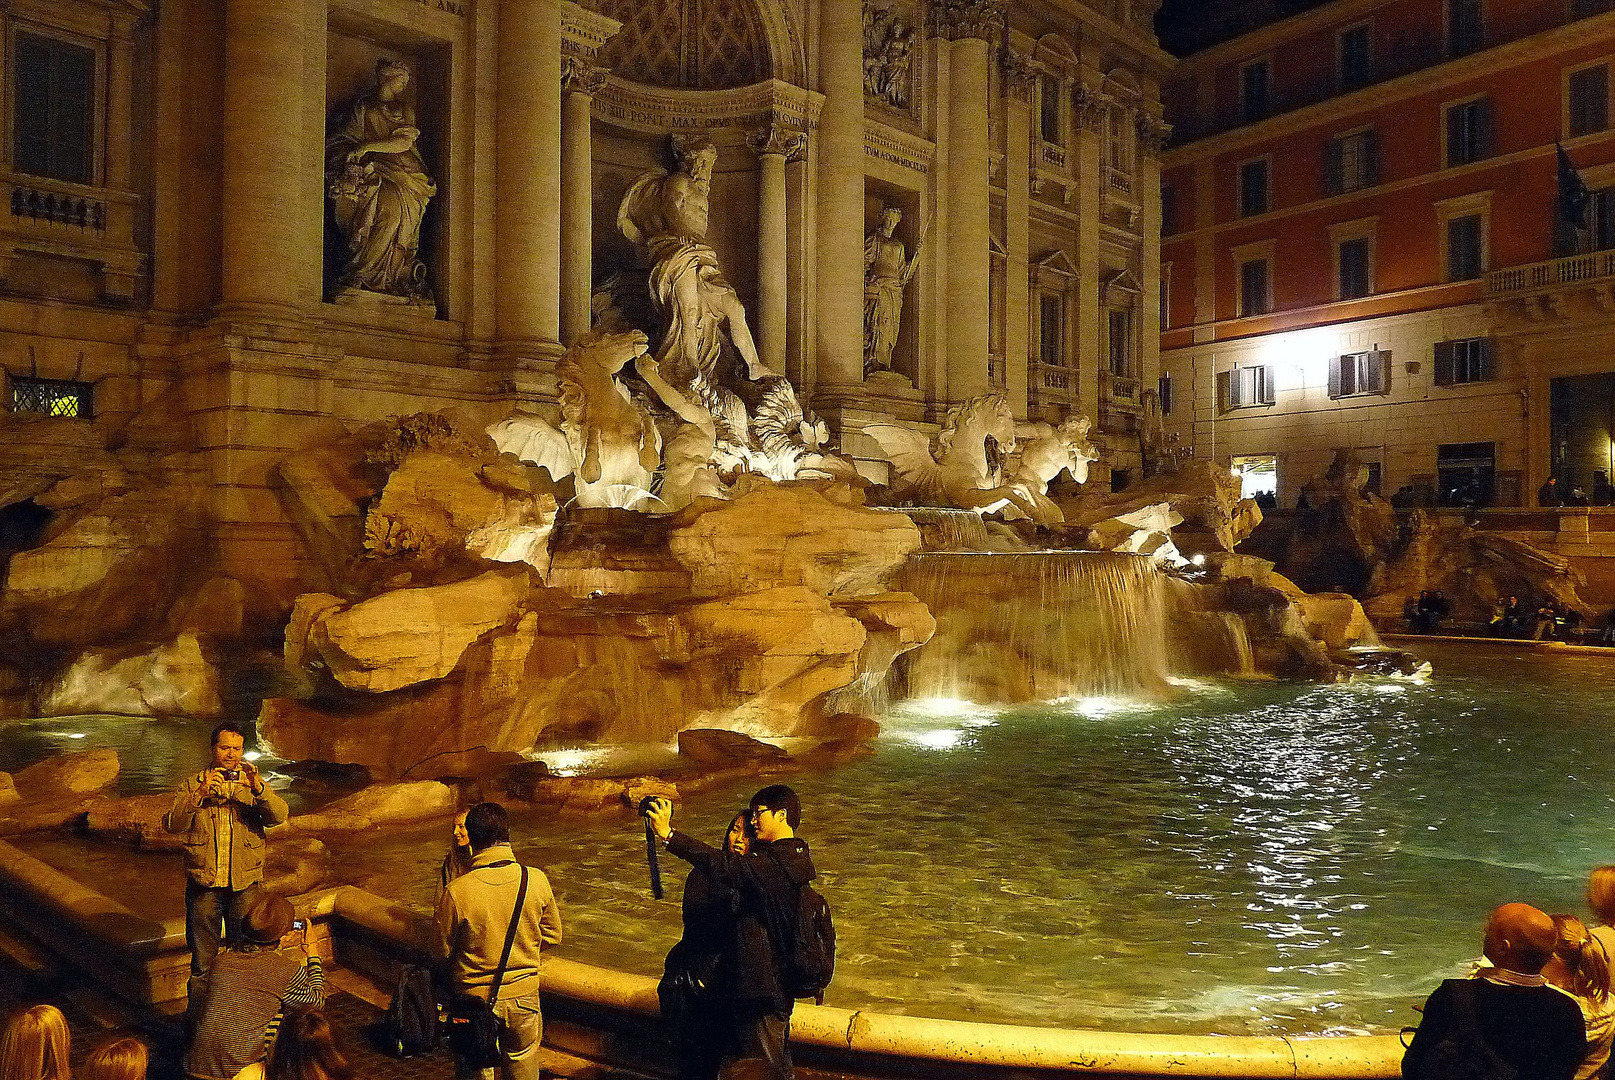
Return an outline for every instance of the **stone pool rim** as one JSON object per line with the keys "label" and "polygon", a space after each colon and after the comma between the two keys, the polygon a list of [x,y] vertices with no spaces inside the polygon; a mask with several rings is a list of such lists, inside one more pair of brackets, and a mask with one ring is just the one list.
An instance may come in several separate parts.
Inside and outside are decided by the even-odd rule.
{"label": "stone pool rim", "polygon": [[[792,1043],[807,1066],[821,1062],[854,1077],[913,1075],[960,1077],[1087,1074],[1117,1077],[1302,1078],[1309,1080],[1385,1080],[1400,1076],[1401,1045],[1397,1036],[1240,1036],[1148,1034],[943,1020],[798,1003],[792,1020]],[[183,998],[188,962],[182,917],[152,921],[10,844],[0,840],[0,908],[59,962],[83,969],[114,992],[145,1005],[158,1006]],[[619,1065],[664,1036],[653,979],[550,956],[545,963],[542,987],[546,1015],[554,1011],[563,1022],[546,1025],[546,1043],[565,1052]],[[338,886],[293,898],[299,909],[315,923],[324,953],[360,970],[380,974],[421,958],[432,929],[429,916],[353,886]]]}

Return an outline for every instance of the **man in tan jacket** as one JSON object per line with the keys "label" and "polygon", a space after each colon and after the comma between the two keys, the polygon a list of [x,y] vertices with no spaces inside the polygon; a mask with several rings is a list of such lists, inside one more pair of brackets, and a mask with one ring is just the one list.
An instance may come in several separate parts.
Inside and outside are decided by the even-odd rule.
{"label": "man in tan jacket", "polygon": [[[522,871],[510,848],[507,812],[498,803],[484,802],[469,809],[465,824],[473,856],[471,870],[448,884],[436,909],[435,951],[449,965],[454,991],[488,1000],[518,896]],[[457,1073],[463,1078],[494,1080],[501,1071],[505,1080],[540,1080],[539,1051],[543,1028],[539,997],[540,947],[561,943],[563,926],[548,878],[539,869],[527,868],[528,883],[516,933],[493,1011],[506,1025],[501,1045],[506,1060],[502,1069],[471,1070],[457,1061]]]}
{"label": "man in tan jacket", "polygon": [[262,878],[266,829],[285,821],[289,811],[283,799],[267,786],[253,762],[243,759],[244,736],[240,726],[227,721],[214,729],[212,736],[212,766],[184,782],[163,822],[168,832],[185,835],[186,871],[186,935],[192,958],[188,994],[193,1018],[205,998],[206,979],[220,945],[222,928],[232,942],[240,935],[242,919]]}

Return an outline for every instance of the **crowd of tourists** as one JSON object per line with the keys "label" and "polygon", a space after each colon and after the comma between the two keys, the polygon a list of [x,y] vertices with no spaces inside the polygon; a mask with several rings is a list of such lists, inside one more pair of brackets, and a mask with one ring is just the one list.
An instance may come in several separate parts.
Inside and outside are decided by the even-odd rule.
{"label": "crowd of tourists", "polygon": [[[288,808],[245,755],[242,728],[227,722],[213,730],[210,766],[182,783],[164,819],[165,828],[186,838],[186,938],[191,957],[182,1074],[190,1080],[350,1080],[355,1074],[325,1012],[325,975],[314,937],[289,900],[262,885],[266,830],[286,820]],[[793,1080],[788,1028],[795,999],[822,994],[833,964],[834,938],[826,904],[808,884],[816,875],[807,844],[795,836],[802,810],[792,788],[777,784],[758,791],[716,848],[672,829],[672,802],[648,798],[642,806],[649,842],[693,865],[683,896],[684,937],[670,953],[659,990],[664,1015],[675,1023],[683,1080]],[[563,939],[560,912],[546,874],[519,862],[512,852],[507,812],[499,803],[481,801],[454,819],[451,848],[440,866],[431,969],[405,972],[384,1021],[389,1048],[404,1056],[434,1049],[446,1033],[460,1079],[538,1080],[542,1022],[539,994],[540,953]],[[0,1080],[70,1080],[70,1032],[61,1011],[40,1004],[10,1019],[0,1035]],[[77,1071],[78,1080],[144,1080],[149,1049],[135,1037],[119,1037],[97,1047]]]}

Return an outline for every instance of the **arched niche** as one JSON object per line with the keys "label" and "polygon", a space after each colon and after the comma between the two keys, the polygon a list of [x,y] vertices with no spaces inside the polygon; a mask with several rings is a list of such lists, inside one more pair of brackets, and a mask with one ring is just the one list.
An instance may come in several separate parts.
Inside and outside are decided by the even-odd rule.
{"label": "arched niche", "polygon": [[804,58],[791,19],[778,0],[596,0],[597,11],[621,22],[623,27],[601,52],[602,60],[619,78],[647,86],[670,89],[701,90],[732,89],[774,79],[800,83],[804,69]]}

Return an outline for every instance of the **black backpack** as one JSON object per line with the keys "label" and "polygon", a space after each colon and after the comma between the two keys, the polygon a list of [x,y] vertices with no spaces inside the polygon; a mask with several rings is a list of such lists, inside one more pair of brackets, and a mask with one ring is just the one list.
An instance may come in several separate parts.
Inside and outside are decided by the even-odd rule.
{"label": "black backpack", "polygon": [[384,1019],[384,1048],[394,1056],[405,1058],[431,1052],[437,1048],[439,1039],[438,1013],[430,974],[425,968],[411,966],[403,968]]}
{"label": "black backpack", "polygon": [[1455,980],[1454,987],[1456,1027],[1432,1049],[1415,1071],[1407,1074],[1409,1080],[1519,1080],[1519,1073],[1514,1067],[1498,1055],[1484,1039],[1475,1008],[1473,980]]}
{"label": "black backpack", "polygon": [[823,896],[808,883],[800,886],[794,946],[788,957],[784,972],[786,989],[793,999],[812,998],[822,1006],[824,992],[833,978],[836,946],[836,935],[829,906]]}

